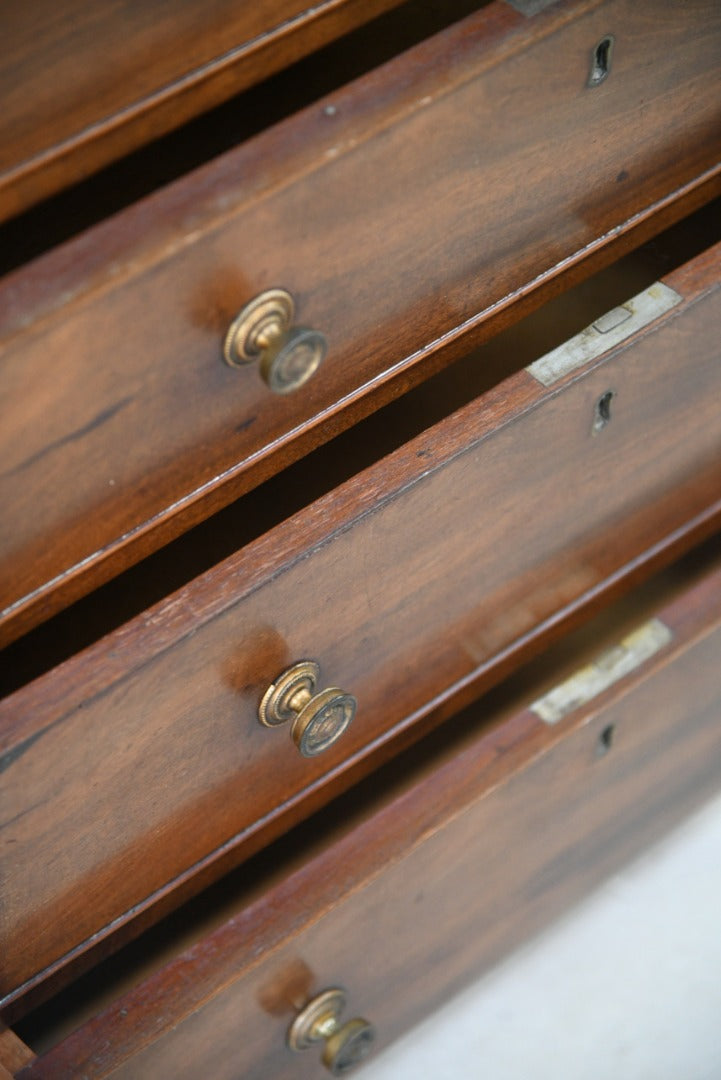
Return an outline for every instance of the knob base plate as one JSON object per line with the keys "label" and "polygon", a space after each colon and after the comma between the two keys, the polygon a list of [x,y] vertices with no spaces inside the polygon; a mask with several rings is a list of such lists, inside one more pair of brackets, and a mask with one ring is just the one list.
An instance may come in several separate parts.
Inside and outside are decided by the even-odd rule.
{"label": "knob base plate", "polygon": [[223,347],[223,355],[227,364],[236,367],[256,361],[263,350],[263,343],[267,338],[279,337],[286,333],[292,324],[295,311],[293,297],[285,289],[270,289],[257,296],[245,306],[232,322],[227,332]]}
{"label": "knob base plate", "polygon": [[343,989],[337,987],[327,989],[313,998],[296,1016],[287,1032],[287,1043],[290,1049],[297,1051],[307,1049],[325,1038],[324,1031],[328,1029],[333,1030],[337,1024],[346,1004],[346,993]]}
{"label": "knob base plate", "polygon": [[289,704],[299,691],[306,690],[311,695],[317,685],[320,673],[319,665],[312,660],[302,660],[290,667],[271,684],[265,692],[258,708],[258,716],[261,723],[267,727],[278,726],[296,718],[297,713]]}

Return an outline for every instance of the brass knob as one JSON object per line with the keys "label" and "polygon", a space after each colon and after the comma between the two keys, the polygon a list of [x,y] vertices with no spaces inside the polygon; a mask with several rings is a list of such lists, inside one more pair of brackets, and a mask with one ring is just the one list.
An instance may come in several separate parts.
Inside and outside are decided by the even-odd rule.
{"label": "brass knob", "polygon": [[321,1058],[323,1065],[335,1076],[342,1076],[367,1056],[375,1038],[375,1031],[372,1025],[362,1018],[354,1018],[341,1025],[340,1016],[346,1004],[346,992],[339,988],[331,988],[322,992],[305,1005],[294,1019],[287,1033],[287,1044],[291,1050],[298,1051],[307,1049],[320,1042],[325,1042]]}
{"label": "brass knob", "polygon": [[257,361],[264,380],[275,393],[286,394],[298,389],[314,374],[327,353],[327,343],[323,333],[304,327],[292,326],[295,308],[292,296],[284,289],[272,289],[261,294],[244,307],[229,327],[223,346],[224,360],[231,366],[236,367]]}
{"label": "brass knob", "polygon": [[290,667],[271,684],[265,692],[259,706],[258,714],[261,724],[270,728],[291,721],[291,735],[302,755],[306,757],[316,756],[335,743],[353,720],[357,705],[355,698],[335,686],[315,693],[320,673],[319,665],[313,661],[303,660]]}

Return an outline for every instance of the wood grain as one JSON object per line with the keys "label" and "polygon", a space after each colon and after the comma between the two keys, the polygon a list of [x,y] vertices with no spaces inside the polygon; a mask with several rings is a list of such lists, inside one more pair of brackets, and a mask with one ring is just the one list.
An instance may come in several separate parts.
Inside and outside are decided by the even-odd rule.
{"label": "wood grain", "polygon": [[[449,358],[453,338],[484,325],[515,301],[588,257],[684,195],[690,196],[715,182],[721,137],[718,55],[721,15],[716,3],[694,0],[691,10],[666,0],[652,10],[627,0],[556,5],[531,20],[496,2],[334,95],[9,277],[0,288],[4,424],[0,489],[8,523],[0,539],[4,637],[12,638],[393,396]],[[254,370],[230,370],[220,360],[220,344],[229,319],[256,293],[275,284],[287,287],[298,298],[298,319],[325,332],[331,351],[321,371],[300,393],[281,400],[267,391]],[[612,74],[599,88],[586,88],[590,50],[610,26],[619,29]]]}
{"label": "wood grain", "polygon": [[7,1028],[0,1021],[0,1077],[11,1076],[33,1060],[34,1054],[13,1031]]}
{"label": "wood grain", "polygon": [[[540,666],[490,703],[480,703],[456,732],[428,741],[409,776],[380,788],[369,806],[338,822],[322,842],[301,853],[258,894],[233,896],[231,888],[221,907],[189,930],[190,943],[118,999],[20,1072],[17,1080],[69,1080],[77,1076],[224,1078],[319,1076],[318,1054],[291,1055],[283,1041],[294,1007],[327,986],[342,985],[349,989],[349,1015],[364,1015],[377,1025],[379,1049],[513,949],[714,793],[721,782],[721,676],[717,661],[721,644],[721,572],[718,561],[699,583],[654,612],[671,631],[671,643],[623,679],[551,728],[527,707],[558,673]],[[567,647],[566,663],[584,664],[617,639],[602,636],[593,649]],[[605,753],[600,734],[612,724],[615,738]]]}
{"label": "wood grain", "polygon": [[[61,963],[195,875],[256,848],[293,815],[305,815],[354,777],[353,769],[389,753],[400,735],[415,736],[444,701],[500,674],[512,656],[547,634],[569,614],[718,518],[721,495],[718,332],[721,244],[666,279],[685,299],[669,315],[548,391],[523,370],[149,611],[0,704],[4,902],[1,918],[2,994],[12,996],[51,965]],[[263,690],[287,665],[305,656],[319,660],[324,680],[358,696],[358,717],[342,740],[321,758],[302,760],[285,730],[261,729],[255,713]],[[615,394],[613,419],[601,432],[593,430],[596,402],[610,388]]]}
{"label": "wood grain", "polygon": [[193,0],[161,0],[150,7],[141,0],[121,0],[97,6],[82,0],[36,0],[30,5],[5,5],[0,16],[0,35],[4,46],[0,66],[0,93],[4,106],[0,123],[0,221],[4,220],[259,81],[338,36],[398,4],[401,0],[328,0],[310,5],[306,0],[259,0],[251,5],[219,0],[209,4]]}

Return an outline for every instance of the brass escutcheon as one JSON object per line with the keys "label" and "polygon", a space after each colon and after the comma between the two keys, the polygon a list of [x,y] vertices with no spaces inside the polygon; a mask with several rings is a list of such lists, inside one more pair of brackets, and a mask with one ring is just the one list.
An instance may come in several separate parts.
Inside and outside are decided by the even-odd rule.
{"label": "brass escutcheon", "polygon": [[290,721],[292,738],[303,756],[310,757],[318,755],[335,743],[353,720],[357,705],[356,699],[339,688],[333,687],[315,693],[320,673],[319,664],[310,660],[301,660],[281,674],[266,690],[260,703],[258,713],[260,723],[268,727],[274,727]]}
{"label": "brass escutcheon", "polygon": [[322,1041],[325,1045],[321,1057],[322,1064],[335,1076],[343,1076],[368,1055],[375,1038],[375,1031],[372,1025],[362,1018],[353,1018],[344,1024],[340,1024],[340,1016],[346,1004],[346,994],[344,990],[336,987],[321,992],[303,1007],[292,1022],[287,1034],[287,1046],[294,1051],[305,1050]]}
{"label": "brass escutcheon", "polygon": [[323,333],[304,327],[292,326],[296,306],[292,297],[285,289],[272,289],[264,292],[246,305],[230,325],[223,346],[223,355],[228,366],[237,367],[258,361],[261,374],[270,389],[279,394],[287,394],[299,388],[314,374],[327,353],[327,343]]}

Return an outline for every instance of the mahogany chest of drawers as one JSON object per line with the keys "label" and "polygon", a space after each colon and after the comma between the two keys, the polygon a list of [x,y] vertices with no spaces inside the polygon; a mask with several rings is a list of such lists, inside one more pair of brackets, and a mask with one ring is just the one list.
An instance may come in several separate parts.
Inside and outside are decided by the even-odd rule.
{"label": "mahogany chest of drawers", "polygon": [[0,392],[3,401],[0,551],[4,696],[0,703],[0,1069],[18,1078],[314,1076],[322,1063],[338,1076],[446,998],[714,791],[720,774],[721,474],[720,268],[721,12],[713,1],[405,2],[220,4],[67,3],[4,14],[5,158],[0,166]]}

